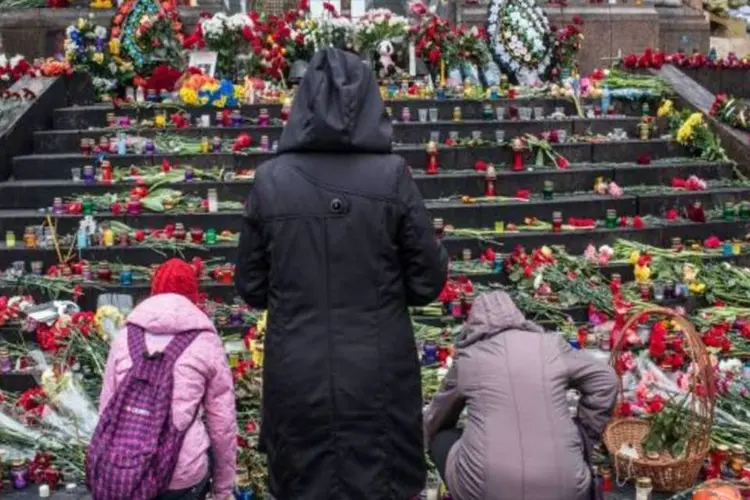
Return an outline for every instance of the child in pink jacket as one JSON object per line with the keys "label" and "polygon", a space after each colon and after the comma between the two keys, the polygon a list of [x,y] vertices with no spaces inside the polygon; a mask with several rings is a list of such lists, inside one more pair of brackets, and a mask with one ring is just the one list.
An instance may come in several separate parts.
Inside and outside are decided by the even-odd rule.
{"label": "child in pink jacket", "polygon": [[[237,430],[233,381],[221,340],[211,320],[195,305],[198,300],[198,281],[193,267],[180,259],[172,259],[161,265],[154,276],[151,297],[140,303],[127,318],[127,322],[140,326],[146,331],[146,342],[149,353],[162,351],[174,336],[197,330],[202,332],[188,347],[178,359],[174,367],[174,383],[172,409],[173,423],[179,430],[188,428],[167,493],[160,496],[161,500],[189,500],[205,498],[212,482],[212,493],[215,500],[231,500],[236,470],[236,442]],[[132,366],[127,332],[121,332],[113,343],[108,358],[100,400],[100,415]],[[209,449],[211,457],[211,471],[209,471]]]}

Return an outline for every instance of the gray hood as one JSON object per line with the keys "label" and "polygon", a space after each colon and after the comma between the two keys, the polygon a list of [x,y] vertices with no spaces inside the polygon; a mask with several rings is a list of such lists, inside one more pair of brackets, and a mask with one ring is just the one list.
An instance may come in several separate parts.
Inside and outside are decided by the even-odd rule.
{"label": "gray hood", "polygon": [[543,333],[544,329],[535,323],[526,319],[506,292],[500,291],[494,291],[479,295],[474,301],[468,318],[456,341],[456,347],[466,347],[478,341],[489,338],[509,330],[518,330],[539,333]]}

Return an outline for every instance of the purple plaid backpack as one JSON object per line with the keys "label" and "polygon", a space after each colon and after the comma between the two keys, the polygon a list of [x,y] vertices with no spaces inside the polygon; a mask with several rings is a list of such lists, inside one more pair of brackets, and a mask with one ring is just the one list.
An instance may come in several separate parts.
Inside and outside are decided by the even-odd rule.
{"label": "purple plaid backpack", "polygon": [[179,431],[173,425],[171,415],[173,384],[173,369],[175,361],[201,332],[191,332],[174,336],[164,351],[149,355],[146,346],[144,329],[128,323],[128,346],[133,365],[101,416],[88,449],[86,460],[86,473],[88,485],[94,500],[150,500],[166,491],[173,474],[186,431]]}

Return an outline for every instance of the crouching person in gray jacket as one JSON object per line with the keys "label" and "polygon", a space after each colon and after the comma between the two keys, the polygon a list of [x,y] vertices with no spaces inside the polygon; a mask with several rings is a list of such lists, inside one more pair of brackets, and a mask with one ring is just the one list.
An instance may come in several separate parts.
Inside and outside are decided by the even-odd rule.
{"label": "crouching person in gray jacket", "polygon": [[[453,497],[458,500],[590,500],[595,496],[590,465],[587,461],[587,443],[598,440],[616,400],[617,382],[615,373],[608,365],[584,352],[573,350],[561,336],[545,332],[540,326],[526,320],[506,293],[497,291],[476,298],[467,322],[456,340],[456,357],[439,391],[424,413],[425,438],[432,456]],[[568,389],[577,389],[581,394],[577,420],[572,419],[567,399]],[[468,417],[463,429],[455,428],[463,408],[468,407]]]}

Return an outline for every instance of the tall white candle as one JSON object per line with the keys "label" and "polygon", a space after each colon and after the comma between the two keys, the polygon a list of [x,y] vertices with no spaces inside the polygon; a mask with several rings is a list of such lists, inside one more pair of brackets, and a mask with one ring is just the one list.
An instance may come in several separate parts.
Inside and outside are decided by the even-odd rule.
{"label": "tall white candle", "polygon": [[50,488],[47,484],[43,484],[39,486],[39,497],[42,498],[48,498],[50,495]]}
{"label": "tall white candle", "polygon": [[409,73],[412,77],[416,76],[416,54],[414,42],[410,42],[408,47],[409,67]]}

